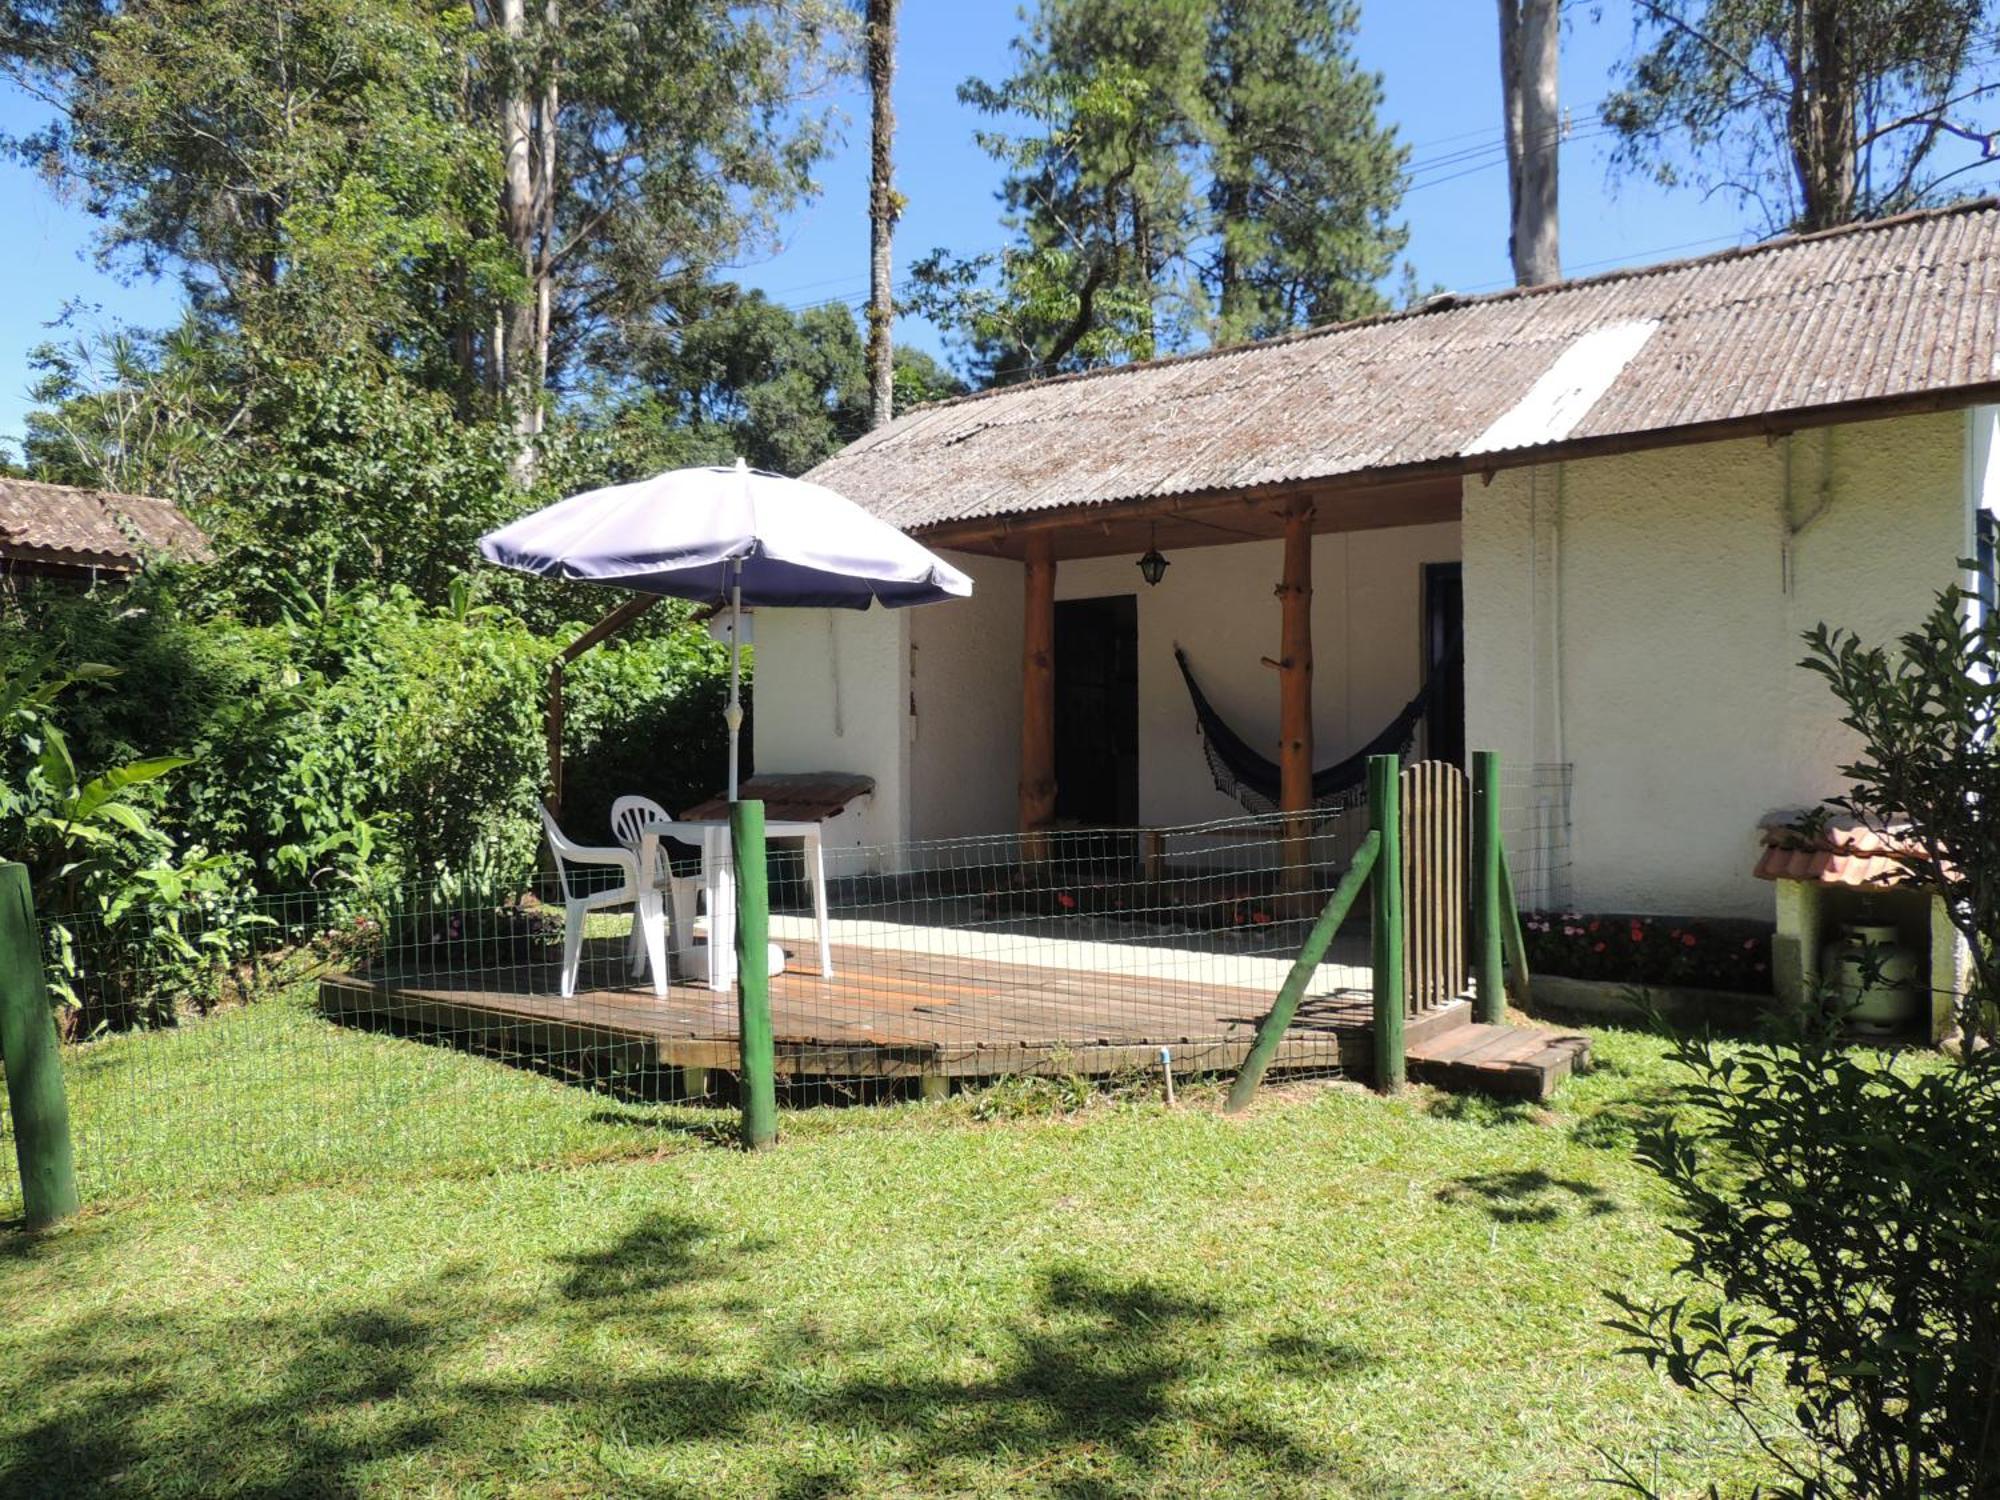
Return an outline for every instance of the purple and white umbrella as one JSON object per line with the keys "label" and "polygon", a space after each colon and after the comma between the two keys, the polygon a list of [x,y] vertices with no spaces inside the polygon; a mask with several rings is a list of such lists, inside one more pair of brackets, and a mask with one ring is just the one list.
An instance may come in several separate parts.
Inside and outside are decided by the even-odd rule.
{"label": "purple and white umbrella", "polygon": [[638,482],[585,492],[530,514],[480,539],[481,554],[490,562],[535,576],[603,583],[641,592],[731,605],[731,690],[725,716],[730,736],[729,797],[736,801],[738,784],[741,609],[750,606],[867,609],[871,603],[897,608],[971,596],[972,580],[901,532],[824,486],[751,469],[739,458],[737,465],[678,469]]}

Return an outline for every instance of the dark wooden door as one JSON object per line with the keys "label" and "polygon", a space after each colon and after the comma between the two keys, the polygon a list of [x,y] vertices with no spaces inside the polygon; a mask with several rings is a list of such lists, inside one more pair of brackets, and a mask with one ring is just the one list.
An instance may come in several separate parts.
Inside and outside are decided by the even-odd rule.
{"label": "dark wooden door", "polygon": [[1463,638],[1464,616],[1461,564],[1455,562],[1424,565],[1424,659],[1426,684],[1443,674],[1425,717],[1425,757],[1464,768],[1466,758],[1464,704]]}
{"label": "dark wooden door", "polygon": [[1061,821],[1099,826],[1133,826],[1138,819],[1138,652],[1136,596],[1120,596],[1062,601],[1055,605],[1055,715],[1056,817]]}

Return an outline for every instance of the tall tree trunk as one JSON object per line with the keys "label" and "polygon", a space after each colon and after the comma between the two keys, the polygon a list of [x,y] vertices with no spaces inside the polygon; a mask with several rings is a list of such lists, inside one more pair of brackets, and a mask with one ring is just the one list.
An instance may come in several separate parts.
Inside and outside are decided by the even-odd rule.
{"label": "tall tree trunk", "polygon": [[1795,80],[1788,120],[1790,144],[1803,201],[1802,229],[1817,230],[1844,224],[1854,217],[1856,190],[1856,103],[1848,32],[1836,0],[1813,0],[1802,6],[1794,23],[1802,33],[1794,38]]}
{"label": "tall tree trunk", "polygon": [[1557,84],[1559,47],[1558,0],[1499,0],[1501,67],[1510,194],[1510,252],[1517,285],[1540,285],[1561,279],[1558,233],[1558,164],[1561,124]]}
{"label": "tall tree trunk", "polygon": [[[503,166],[501,215],[504,234],[522,270],[522,286],[497,313],[487,376],[490,391],[511,401],[515,428],[523,443],[514,468],[524,482],[533,476],[533,440],[542,430],[552,304],[556,89],[552,78],[537,90],[529,67],[528,0],[499,0],[495,12],[506,53],[505,85],[501,93],[500,119]],[[545,0],[544,21],[551,36],[560,21],[557,0]]]}
{"label": "tall tree trunk", "polygon": [[866,0],[865,35],[867,73],[871,96],[870,293],[868,316],[868,364],[872,396],[872,426],[884,425],[893,417],[892,284],[892,239],[901,204],[892,183],[894,121],[892,91],[895,57],[897,0]]}

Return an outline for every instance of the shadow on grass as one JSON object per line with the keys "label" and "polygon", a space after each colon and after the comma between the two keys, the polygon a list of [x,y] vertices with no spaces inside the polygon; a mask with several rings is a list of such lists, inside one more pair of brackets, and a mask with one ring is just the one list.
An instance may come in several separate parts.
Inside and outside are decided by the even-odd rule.
{"label": "shadow on grass", "polygon": [[551,1255],[552,1289],[533,1296],[465,1264],[449,1265],[358,1306],[257,1315],[194,1299],[171,1310],[109,1312],[60,1322],[15,1347],[0,1375],[0,1495],[179,1494],[265,1497],[527,1487],[556,1474],[581,1491],[660,1497],[728,1492],[803,1497],[901,1492],[1038,1493],[1074,1497],[1173,1492],[1409,1494],[1393,1477],[1300,1431],[1288,1417],[1285,1382],[1334,1383],[1370,1367],[1370,1355],[1305,1334],[1269,1336],[1246,1357],[1226,1306],[1153,1281],[1062,1262],[1042,1267],[1009,1307],[836,1336],[813,1311],[773,1306],[761,1293],[763,1264],[775,1248],[676,1212],[649,1212],[597,1244]]}
{"label": "shadow on grass", "polygon": [[1456,1179],[1437,1191],[1436,1198],[1444,1204],[1477,1203],[1495,1222],[1511,1224],[1550,1224],[1572,1214],[1595,1218],[1620,1212],[1618,1202],[1597,1185],[1580,1179],[1555,1177],[1539,1169],[1516,1169],[1469,1175]]}

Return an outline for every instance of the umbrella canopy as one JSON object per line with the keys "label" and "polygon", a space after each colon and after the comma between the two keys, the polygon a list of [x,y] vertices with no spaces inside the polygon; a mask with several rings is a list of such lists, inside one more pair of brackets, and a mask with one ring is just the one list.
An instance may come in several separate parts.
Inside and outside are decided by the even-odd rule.
{"label": "umbrella canopy", "polygon": [[866,609],[872,602],[893,608],[970,596],[971,580],[899,531],[826,487],[751,469],[739,464],[675,470],[638,482],[586,492],[544,508],[480,539],[480,551],[491,562],[536,576],[606,583],[636,591],[707,601],[735,600],[751,605]]}
{"label": "umbrella canopy", "polygon": [[480,552],[489,561],[534,576],[610,584],[638,592],[731,603],[731,696],[724,715],[730,734],[729,798],[736,801],[738,783],[741,611],[743,605],[865,609],[872,603],[897,608],[971,596],[972,580],[905,535],[826,487],[751,469],[740,458],[735,466],[677,469],[640,482],[585,492],[529,515],[480,539]]}

